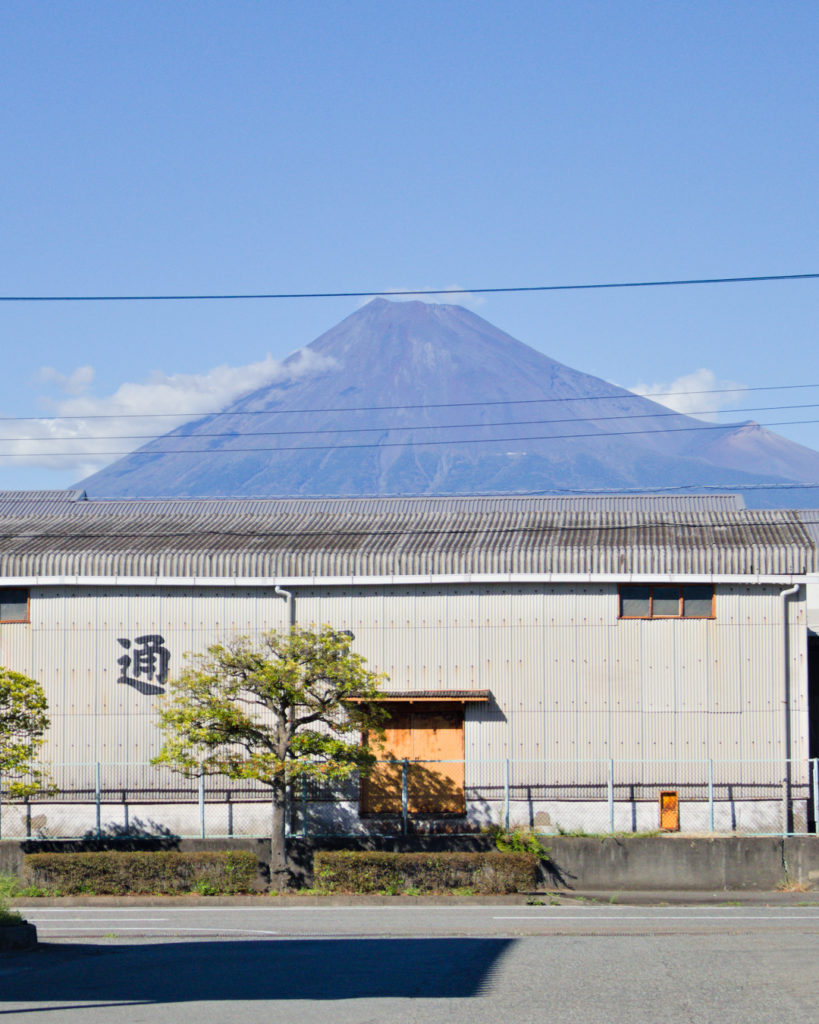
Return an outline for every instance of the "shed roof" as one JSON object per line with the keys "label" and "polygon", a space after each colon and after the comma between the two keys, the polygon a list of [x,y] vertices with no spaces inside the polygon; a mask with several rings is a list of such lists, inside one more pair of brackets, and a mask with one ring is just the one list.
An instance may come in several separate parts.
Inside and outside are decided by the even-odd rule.
{"label": "shed roof", "polygon": [[361,514],[440,514],[448,510],[459,513],[467,512],[572,511],[738,511],[746,506],[740,494],[624,494],[441,496],[334,498],[238,498],[234,497],[182,498],[88,499],[83,489],[42,491],[0,491],[0,515],[8,508],[16,514],[35,514],[56,509],[56,503],[66,504],[83,503],[78,513],[88,515],[131,515],[137,507],[143,515],[184,513],[209,515],[262,514],[281,514],[296,515],[339,512]]}
{"label": "shed roof", "polygon": [[124,576],[294,578],[516,573],[661,574],[799,574],[816,571],[816,544],[795,512],[708,506],[708,502],[619,507],[608,497],[596,508],[562,507],[550,498],[285,499],[83,501],[3,501],[0,494],[0,576]]}

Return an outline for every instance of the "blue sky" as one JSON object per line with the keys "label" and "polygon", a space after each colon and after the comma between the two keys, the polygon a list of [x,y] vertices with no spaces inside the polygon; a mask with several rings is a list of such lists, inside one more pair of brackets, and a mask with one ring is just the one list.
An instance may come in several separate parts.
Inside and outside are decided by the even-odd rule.
{"label": "blue sky", "polygon": [[[99,3],[7,1],[0,7],[0,160],[0,293],[7,295],[310,291],[521,285],[819,271],[817,194],[819,81],[815,60],[819,7],[814,3],[368,3]],[[21,440],[1,444],[22,457],[0,459],[0,487],[62,487],[102,464],[95,451],[126,450],[127,441],[105,441],[105,433],[146,433],[161,421],[133,419],[139,412],[208,412],[275,375],[278,362],[358,307],[356,299],[238,303],[0,304],[4,367],[0,397],[0,438],[56,437],[67,429],[54,415],[116,413],[118,420],[75,422],[71,429],[98,440],[60,444]],[[509,333],[577,369],[644,391],[738,383],[747,387],[819,383],[816,330],[819,281],[458,299]],[[733,407],[819,402],[818,389],[733,395]],[[741,414],[735,419],[819,420],[819,408]],[[772,428],[819,449],[819,423]],[[722,398],[690,400],[687,410],[716,408]]]}

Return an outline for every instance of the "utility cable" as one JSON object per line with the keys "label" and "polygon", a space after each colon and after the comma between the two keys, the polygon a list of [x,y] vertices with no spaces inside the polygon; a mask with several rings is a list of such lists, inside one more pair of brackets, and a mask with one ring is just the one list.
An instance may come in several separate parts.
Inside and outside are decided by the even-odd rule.
{"label": "utility cable", "polygon": [[765,275],[609,282],[523,286],[397,290],[368,290],[325,292],[202,293],[170,294],[50,295],[0,295],[0,302],[137,302],[255,300],[287,300],[426,296],[482,294],[542,293],[546,292],[707,285],[807,280],[819,279],[819,272],[781,275]]}
{"label": "utility cable", "polygon": [[[334,452],[365,449],[403,447],[449,446],[494,443],[513,443],[529,441],[555,441],[568,439],[622,437],[634,435],[656,435],[717,430],[728,431],[735,429],[735,424],[707,424],[702,426],[657,429],[589,432],[584,433],[537,435],[491,438],[410,440],[391,442],[370,442],[339,445],[259,446],[253,447],[189,448],[158,449],[147,446],[134,450],[105,451],[16,453],[10,452],[0,453],[0,458],[48,458],[69,457],[76,459],[78,455],[90,457],[131,455],[136,456],[147,456],[189,454],[199,454],[211,457],[216,455],[255,452],[319,451]],[[753,426],[761,427],[815,424],[819,419],[807,419],[794,421],[777,421]],[[196,439],[196,435],[180,435],[180,440]]]}
{"label": "utility cable", "polygon": [[0,416],[0,422],[56,422],[68,420],[130,419],[177,419],[181,417],[202,419],[225,416],[288,415],[307,413],[394,411],[392,410],[480,407],[599,401],[632,401],[642,399],[749,392],[799,390],[819,388],[819,383],[757,386],[738,385],[734,387],[687,391],[636,393],[622,389],[622,394],[602,394],[585,396],[545,397],[523,399],[477,400],[460,402],[418,403],[366,406],[340,406],[250,410],[236,409],[208,412],[196,411],[184,412],[144,413],[125,411],[114,413],[96,413],[47,416]]}
{"label": "utility cable", "polygon": [[[547,419],[409,425],[387,424],[369,427],[345,427],[292,430],[199,432],[187,434],[159,435],[155,433],[118,435],[68,434],[60,436],[0,436],[0,442],[46,442],[88,440],[108,441],[117,440],[158,440],[166,436],[177,438],[222,438],[271,437],[305,435],[378,433],[402,431],[431,430],[447,430],[570,423],[593,423],[623,420],[677,418],[681,417],[692,418],[707,415],[715,415],[725,411],[733,415],[737,413],[807,409],[819,409],[819,403],[747,407],[730,410],[711,409],[685,413],[669,412],[622,414],[605,416],[571,417]],[[728,428],[745,424],[725,423],[719,424]]]}

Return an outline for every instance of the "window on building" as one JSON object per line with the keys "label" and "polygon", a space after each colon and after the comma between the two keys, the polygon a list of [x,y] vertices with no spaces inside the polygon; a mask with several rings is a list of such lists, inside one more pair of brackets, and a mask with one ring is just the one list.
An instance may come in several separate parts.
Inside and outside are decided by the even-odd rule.
{"label": "window on building", "polygon": [[658,584],[654,585],[624,585],[620,587],[620,618],[714,618],[714,586],[709,584],[678,585],[674,584]]}
{"label": "window on building", "polygon": [[4,623],[15,622],[29,622],[28,604],[29,600],[29,590],[22,588],[0,588],[0,622]]}

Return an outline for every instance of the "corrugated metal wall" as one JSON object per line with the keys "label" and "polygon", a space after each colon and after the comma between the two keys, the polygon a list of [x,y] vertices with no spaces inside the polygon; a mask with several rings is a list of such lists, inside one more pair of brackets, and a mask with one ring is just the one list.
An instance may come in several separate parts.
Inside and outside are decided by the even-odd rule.
{"label": "corrugated metal wall", "polygon": [[[373,670],[388,673],[392,689],[490,689],[493,702],[466,706],[466,755],[469,760],[781,758],[784,727],[783,690],[784,631],[778,585],[717,585],[715,620],[618,620],[617,587],[611,584],[532,584],[510,586],[502,584],[364,587],[316,587],[297,591],[296,606],[300,624],[327,624],[354,632],[354,648],[365,656]],[[54,761],[145,761],[157,751],[156,697],[117,681],[125,648],[118,642],[149,634],[161,634],[171,657],[171,673],[179,671],[184,651],[201,651],[217,640],[286,626],[287,604],[269,588],[210,587],[193,590],[124,586],[116,589],[48,586],[31,589],[31,624],[0,625],[0,658],[8,666],[41,680],[47,692],[53,721],[46,757]],[[790,645],[793,757],[807,758],[806,632],[803,589],[800,600],[790,599]],[[499,778],[500,769],[481,768],[483,780]],[[564,769],[578,783],[576,769]]]}

